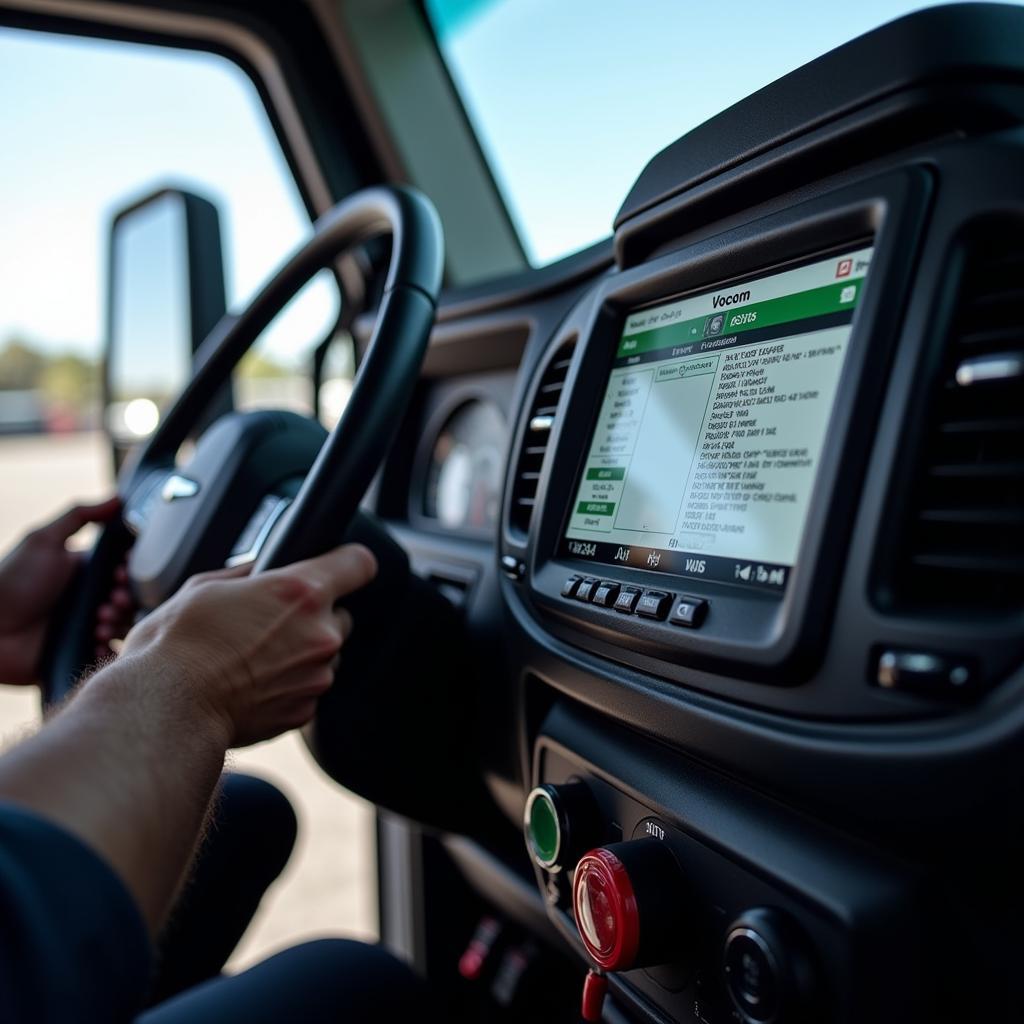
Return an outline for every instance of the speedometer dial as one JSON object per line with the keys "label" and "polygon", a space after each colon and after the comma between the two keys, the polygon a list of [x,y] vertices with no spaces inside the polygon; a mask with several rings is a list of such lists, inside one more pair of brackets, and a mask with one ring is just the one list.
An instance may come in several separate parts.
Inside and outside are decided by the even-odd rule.
{"label": "speedometer dial", "polygon": [[433,447],[424,496],[424,514],[450,529],[490,530],[497,524],[503,474],[507,427],[502,412],[493,402],[474,398],[457,408],[446,422]]}

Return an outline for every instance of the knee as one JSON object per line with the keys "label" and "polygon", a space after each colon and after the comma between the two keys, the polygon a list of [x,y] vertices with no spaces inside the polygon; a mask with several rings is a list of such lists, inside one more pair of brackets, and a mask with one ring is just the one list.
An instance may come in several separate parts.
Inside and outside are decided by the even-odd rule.
{"label": "knee", "polygon": [[308,941],[288,948],[273,956],[272,960],[292,962],[306,966],[310,969],[331,966],[357,971],[365,970],[373,974],[395,974],[404,977],[413,973],[409,967],[382,946],[353,939],[330,937],[325,937]]}
{"label": "knee", "polygon": [[329,992],[336,1005],[346,1007],[353,1021],[372,1018],[365,1016],[372,1011],[390,1016],[422,1008],[428,993],[425,983],[408,965],[380,946],[348,939],[323,938],[284,950],[267,962],[268,967],[289,977],[293,985],[297,982],[324,993]]}
{"label": "knee", "polygon": [[290,856],[297,837],[298,822],[292,804],[282,791],[266,780],[242,774],[226,773],[223,779],[220,801],[216,814],[215,829],[231,833],[251,850],[260,850],[262,862],[274,878],[282,871]]}
{"label": "knee", "polygon": [[307,1023],[344,1021],[348,1024],[374,1024],[394,1020],[444,1020],[426,984],[412,972],[408,966],[378,946],[342,939],[321,939],[288,949],[240,974],[212,980],[172,1000],[140,1019],[140,1024],[176,1024],[181,1021],[215,1020],[223,1024],[253,1024],[258,1021],[300,1020]]}

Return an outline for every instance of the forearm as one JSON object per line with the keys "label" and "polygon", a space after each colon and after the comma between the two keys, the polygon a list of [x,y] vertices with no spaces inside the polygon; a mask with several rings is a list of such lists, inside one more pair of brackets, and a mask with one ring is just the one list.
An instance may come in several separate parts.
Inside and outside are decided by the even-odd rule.
{"label": "forearm", "polygon": [[189,865],[222,769],[227,739],[223,726],[190,698],[191,688],[175,677],[176,668],[156,659],[127,657],[103,669],[33,737],[0,758],[0,799],[16,802],[55,822],[88,843],[116,870],[134,896],[153,935],[159,931]]}

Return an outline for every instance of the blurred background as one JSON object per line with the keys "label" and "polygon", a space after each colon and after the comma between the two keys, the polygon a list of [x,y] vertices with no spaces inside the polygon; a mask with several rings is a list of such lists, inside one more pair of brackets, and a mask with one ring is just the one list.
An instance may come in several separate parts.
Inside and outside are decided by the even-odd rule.
{"label": "blurred background", "polygon": [[[110,332],[111,226],[116,213],[146,194],[167,186],[195,191],[218,212],[225,299],[229,311],[241,308],[272,270],[311,231],[309,218],[258,93],[241,68],[213,54],[0,29],[0,132],[6,143],[0,165],[0,462],[6,500],[0,504],[0,550],[74,501],[102,498],[114,488],[114,463],[104,423],[103,356]],[[233,767],[271,779],[290,796],[300,818],[300,842],[285,876],[272,889],[231,965],[240,968],[300,939],[334,933],[373,939],[377,932],[373,809],[333,784],[314,766],[297,734],[232,754]],[[338,329],[339,295],[331,276],[316,278],[267,331],[238,369],[232,383],[235,408],[282,407],[320,416],[326,426],[335,423],[347,397],[352,370],[351,339]],[[0,736],[6,744],[34,727],[39,715],[38,692],[0,686]],[[128,441],[141,439],[154,427],[163,396],[136,405],[127,420]],[[326,367],[315,392],[311,386],[311,359],[326,346]],[[164,379],[164,390],[172,393],[180,382]]]}

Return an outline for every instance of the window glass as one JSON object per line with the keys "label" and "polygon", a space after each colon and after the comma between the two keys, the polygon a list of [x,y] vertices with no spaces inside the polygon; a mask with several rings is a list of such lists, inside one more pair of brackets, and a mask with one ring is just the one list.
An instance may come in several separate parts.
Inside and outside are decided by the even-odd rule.
{"label": "window glass", "polygon": [[[42,367],[58,359],[73,360],[88,387],[60,393],[48,371],[26,379],[40,417],[53,424],[78,425],[98,422],[96,373],[104,330],[107,233],[112,212],[136,198],[167,184],[197,192],[218,206],[224,247],[228,309],[239,310],[284,257],[310,233],[310,220],[253,83],[234,64],[216,55],[0,29],[0,136],[6,143],[0,166],[0,216],[5,244],[0,248],[0,388],[5,388],[4,367],[29,353]],[[337,316],[339,294],[331,276],[324,274],[268,330],[258,344],[259,360],[252,359],[240,376],[239,405],[266,404],[269,378],[291,406],[312,407],[308,372],[310,349],[326,337]]]}
{"label": "window glass", "polygon": [[784,4],[745,0],[704,3],[658,0],[630,3],[614,0],[424,0],[443,57],[533,265],[542,265],[610,235],[615,214],[646,162],[662,148],[703,121],[788,72],[852,38],[908,12],[932,5],[918,0],[866,0],[840,9],[824,7],[818,0],[789,0]]}

